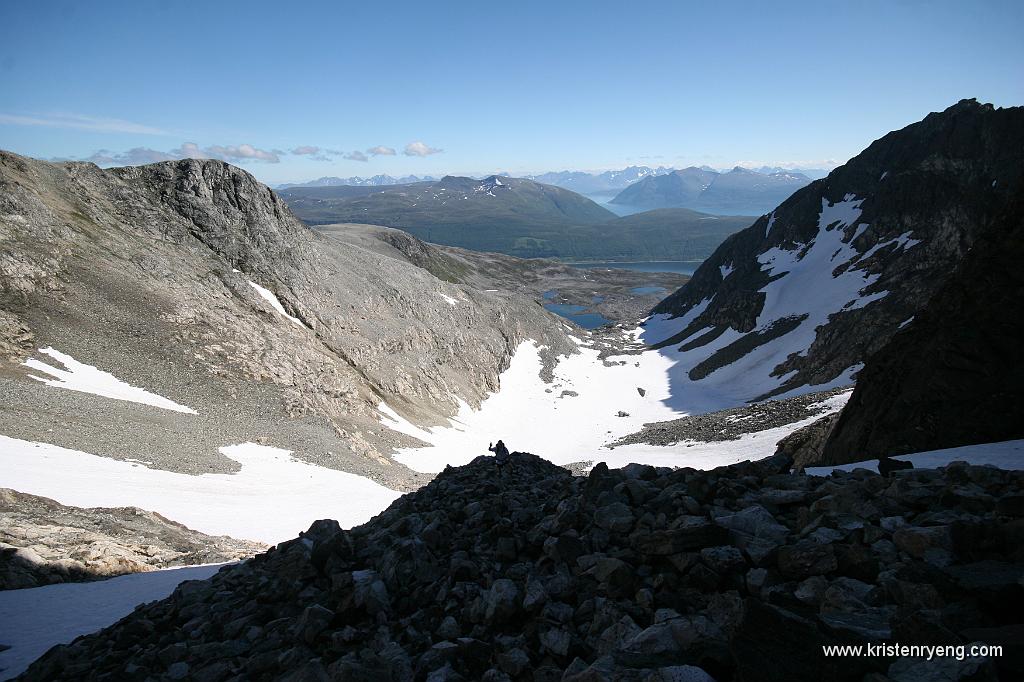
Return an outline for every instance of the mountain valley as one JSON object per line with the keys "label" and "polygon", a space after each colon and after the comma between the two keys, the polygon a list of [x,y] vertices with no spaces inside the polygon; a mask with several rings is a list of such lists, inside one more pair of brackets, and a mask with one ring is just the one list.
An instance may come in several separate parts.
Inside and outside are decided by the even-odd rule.
{"label": "mountain valley", "polygon": [[565,260],[703,260],[727,237],[752,223],[755,218],[741,215],[714,215],[683,209],[666,209],[618,217],[587,198],[571,191],[522,179],[492,176],[482,179],[447,177],[438,182],[391,186],[383,188],[338,186],[286,189],[280,194],[293,212],[311,226],[339,223],[366,223],[399,228],[427,242],[486,252],[495,252],[525,258],[557,258]]}
{"label": "mountain valley", "polygon": [[[909,658],[840,666],[795,643],[1006,640],[1021,602],[1020,477],[1024,464],[1016,351],[1020,337],[1020,197],[1024,195],[1024,110],[964,101],[881,138],[823,179],[775,178],[758,200],[797,182],[758,219],[666,207],[620,218],[572,191],[506,176],[443,179],[402,185],[294,187],[276,193],[242,170],[220,161],[190,159],[103,170],[90,163],[52,163],[0,152],[0,426],[1,516],[22,530],[0,536],[0,574],[10,587],[90,580],[137,569],[161,582],[154,600],[100,633],[60,644],[34,664],[24,645],[0,653],[0,673],[34,679],[240,679],[737,680],[778,679],[921,679]],[[669,259],[685,254],[705,260],[693,275],[577,268],[545,258]],[[204,581],[184,582],[167,599],[166,570],[192,556],[205,563],[252,556]],[[558,305],[597,315],[603,323],[589,330],[551,312]],[[978,680],[1016,672],[1016,659],[983,659]],[[499,438],[514,451],[507,464],[484,455]],[[691,182],[677,172],[637,178],[623,194],[663,178]],[[19,596],[0,590],[0,613]],[[1001,467],[950,463],[955,456]]]}

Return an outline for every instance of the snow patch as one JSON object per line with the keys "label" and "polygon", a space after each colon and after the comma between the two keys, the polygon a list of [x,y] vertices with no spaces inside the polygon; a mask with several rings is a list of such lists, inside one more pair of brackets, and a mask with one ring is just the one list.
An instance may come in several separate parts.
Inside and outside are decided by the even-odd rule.
{"label": "snow patch", "polygon": [[[463,403],[455,419],[459,426],[418,429],[418,437],[431,447],[400,449],[393,457],[413,470],[431,473],[440,471],[447,465],[462,465],[487,452],[488,443],[503,439],[511,449],[536,453],[557,464],[589,459],[604,459],[606,451],[597,452],[603,444],[640,429],[644,423],[675,418],[682,415],[665,404],[669,396],[668,367],[671,362],[656,352],[605,358],[613,365],[605,366],[597,350],[581,344],[578,353],[562,358],[554,370],[554,381],[549,386],[539,377],[542,365],[540,349],[534,342],[526,341],[518,347],[507,370],[500,375],[500,390],[488,396],[477,411]],[[577,392],[576,396],[559,397],[565,390]],[[645,388],[645,395],[640,397],[637,387]],[[628,413],[629,417],[616,417],[619,411]]]}
{"label": "snow patch", "polygon": [[[608,449],[605,444],[639,430],[646,423],[679,418],[687,413],[675,407],[670,391],[671,357],[651,350],[638,355],[608,357],[611,366],[604,365],[595,349],[581,345],[579,353],[562,359],[555,368],[553,384],[546,384],[538,377],[541,368],[540,347],[525,341],[516,351],[507,370],[500,375],[501,390],[487,397],[476,411],[463,404],[457,417],[458,427],[436,427],[427,431],[408,424],[395,414],[388,419],[430,446],[400,449],[393,457],[413,470],[430,473],[441,471],[446,465],[460,466],[487,452],[488,443],[501,439],[513,450],[534,452],[559,465],[584,459],[607,462],[613,468],[636,462],[662,466],[708,468],[773,455],[778,440],[821,417],[817,412],[796,423],[746,435],[734,441],[702,443],[679,443],[671,446],[631,445]],[[816,404],[827,412],[839,411],[850,397],[848,391]],[[712,403],[721,400],[714,391],[703,399]],[[563,390],[575,391],[577,396],[560,397]],[[645,389],[645,396],[638,395],[637,387]],[[615,416],[621,411],[629,416]]]}
{"label": "snow patch", "polygon": [[83,507],[108,507],[133,506],[156,512],[205,534],[230,536],[273,544],[295,537],[317,519],[334,518],[345,528],[366,522],[399,497],[399,493],[361,476],[305,463],[291,457],[288,450],[248,443],[220,447],[219,452],[242,465],[238,473],[190,475],[162,470],[47,444],[0,436],[0,471],[4,471],[2,485],[26,493],[48,497],[67,505]]}
{"label": "snow patch", "polygon": [[[956,461],[964,461],[974,465],[985,465],[1010,470],[1024,470],[1024,440],[1013,440],[1002,442],[974,445],[895,456],[891,459],[912,462],[915,468],[939,468]],[[808,468],[804,472],[810,475],[826,476],[836,470],[851,471],[860,468],[878,472],[878,459],[840,465]]]}
{"label": "snow patch", "polygon": [[130,385],[108,373],[86,364],[78,362],[68,355],[49,347],[38,350],[43,354],[48,355],[64,365],[64,370],[33,358],[27,360],[22,364],[32,369],[49,375],[54,378],[46,378],[34,375],[28,375],[49,386],[90,394],[113,399],[144,404],[164,409],[191,414],[198,414],[195,410],[141,388]]}
{"label": "snow patch", "polygon": [[[859,254],[844,238],[844,228],[855,224],[860,215],[862,201],[848,194],[843,201],[832,204],[823,199],[819,220],[819,232],[809,244],[796,246],[790,250],[776,246],[759,255],[758,262],[775,279],[760,290],[766,294],[763,308],[757,319],[755,330],[763,331],[788,318],[800,317],[804,318],[795,329],[755,349],[738,360],[717,370],[701,381],[725,388],[729,382],[744,386],[747,399],[780,386],[784,378],[770,376],[771,371],[794,352],[804,354],[816,337],[816,328],[827,323],[829,316],[838,310],[860,308],[885,296],[889,292],[861,293],[880,277],[849,267],[836,277],[832,273],[840,264],[855,260]],[[696,362],[683,362],[675,371],[683,382],[682,368],[688,370],[715,351],[742,336],[730,329],[709,345],[690,351],[691,356],[699,356]]]}
{"label": "snow patch", "polygon": [[299,326],[309,329],[307,325],[299,319],[289,314],[285,309],[278,298],[274,293],[250,280],[249,283],[259,294],[262,298],[270,304],[272,308],[280,314]]}
{"label": "snow patch", "polygon": [[726,265],[720,265],[719,268],[721,277],[723,280],[729,276],[735,269],[734,264],[730,264]]}
{"label": "snow patch", "polygon": [[219,571],[223,564],[191,567],[181,567],[157,571],[131,574],[94,582],[55,584],[36,588],[0,591],[0,642],[12,648],[0,652],[0,679],[10,679],[20,674],[33,662],[54,645],[69,643],[79,636],[89,634],[111,625],[132,612],[137,605],[168,597],[182,581],[207,579]]}
{"label": "snow patch", "polygon": [[381,402],[378,406],[378,411],[382,413],[382,417],[380,423],[389,429],[418,439],[425,442],[430,442],[431,436],[430,431],[418,427],[402,417],[385,403]]}
{"label": "snow patch", "polygon": [[457,306],[459,304],[458,300],[443,293],[438,292],[440,296],[448,303],[453,306]]}

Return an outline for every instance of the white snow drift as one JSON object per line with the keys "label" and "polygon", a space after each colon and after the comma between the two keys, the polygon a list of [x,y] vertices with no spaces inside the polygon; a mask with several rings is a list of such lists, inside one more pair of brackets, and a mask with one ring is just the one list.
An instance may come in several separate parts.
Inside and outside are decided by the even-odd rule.
{"label": "white snow drift", "polygon": [[287,450],[247,443],[219,448],[223,454],[243,465],[239,473],[191,475],[166,471],[51,445],[0,436],[0,486],[51,498],[67,505],[83,507],[134,506],[159,513],[190,528],[212,535],[225,535],[273,544],[295,537],[317,519],[333,518],[346,528],[366,522],[398,498],[400,494],[362,476],[308,464],[292,458]]}
{"label": "white snow drift", "polygon": [[[1024,470],[1024,440],[1013,440],[1002,442],[974,445],[895,456],[893,459],[912,462],[915,468],[939,468],[956,461],[965,461],[974,465],[987,465],[1009,470]],[[867,469],[878,472],[878,459],[867,461],[840,465],[808,468],[804,471],[809,475],[825,476],[836,470],[851,471],[858,469]]]}
{"label": "white snow drift", "polygon": [[259,294],[263,299],[269,303],[274,310],[297,325],[307,329],[309,328],[306,324],[299,319],[291,315],[287,312],[278,298],[274,293],[250,280],[249,283]]}
{"label": "white snow drift", "polygon": [[170,410],[192,414],[197,414],[194,410],[141,388],[129,385],[109,373],[100,370],[95,367],[78,362],[68,355],[48,347],[38,350],[43,354],[48,355],[63,365],[66,369],[61,369],[34,358],[27,359],[23,364],[34,370],[50,375],[53,379],[29,374],[32,378],[51,386],[114,399],[144,404]]}
{"label": "white snow drift", "polygon": [[[597,358],[598,352],[586,346],[580,346],[580,353],[561,359],[555,370],[555,381],[546,385],[539,376],[542,363],[538,347],[533,342],[524,342],[519,346],[507,370],[500,375],[501,390],[489,396],[476,411],[463,403],[451,426],[421,429],[410,424],[384,405],[383,425],[429,443],[432,447],[403,449],[395,455],[396,459],[417,471],[436,472],[448,465],[462,465],[487,452],[488,443],[502,438],[511,449],[538,453],[556,464],[603,457],[596,451],[607,441],[637,430],[645,422],[670,419],[678,415],[663,402],[668,396],[667,361],[656,353],[609,358],[609,362],[622,363],[606,366]],[[628,417],[615,416],[621,411],[629,413]],[[636,388],[643,388],[646,394],[642,397]]]}
{"label": "white snow drift", "polygon": [[[502,438],[511,449],[536,453],[557,464],[586,460],[603,461],[614,467],[636,462],[668,466],[689,466],[707,468],[771,455],[778,440],[811,420],[721,443],[682,443],[668,447],[633,445],[610,449],[603,445],[640,429],[645,423],[678,418],[686,413],[675,407],[676,399],[669,393],[673,356],[655,352],[609,357],[607,366],[598,357],[598,352],[578,341],[580,353],[559,360],[553,384],[546,384],[540,379],[541,360],[538,346],[527,341],[520,345],[500,380],[501,389],[487,398],[476,411],[464,403],[449,427],[417,428],[382,403],[383,425],[428,443],[430,447],[401,449],[394,457],[416,471],[438,472],[448,465],[461,465],[486,452],[489,443]],[[827,402],[828,411],[840,410],[848,395],[844,394]]]}

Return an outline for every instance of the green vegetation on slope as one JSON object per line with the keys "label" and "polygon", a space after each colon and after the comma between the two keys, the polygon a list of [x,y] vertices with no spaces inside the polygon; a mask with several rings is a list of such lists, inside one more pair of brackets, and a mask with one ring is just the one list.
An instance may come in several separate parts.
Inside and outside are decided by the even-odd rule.
{"label": "green vegetation on slope", "polygon": [[493,176],[482,180],[449,176],[439,181],[378,188],[320,187],[287,189],[280,193],[294,213],[308,224],[362,223],[397,227],[427,242],[527,258],[546,257],[585,260],[703,260],[729,235],[748,226],[754,219],[746,216],[716,216],[680,208],[660,209],[618,218],[587,198],[571,191],[527,180]]}

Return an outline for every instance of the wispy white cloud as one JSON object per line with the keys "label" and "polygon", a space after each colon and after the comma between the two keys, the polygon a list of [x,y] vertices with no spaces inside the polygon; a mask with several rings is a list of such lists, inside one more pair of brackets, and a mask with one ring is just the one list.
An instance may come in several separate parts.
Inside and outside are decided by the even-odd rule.
{"label": "wispy white cloud", "polygon": [[161,129],[121,119],[93,117],[75,114],[58,114],[42,116],[29,116],[0,113],[0,125],[10,125],[60,128],[82,130],[96,132],[145,134],[150,135],[169,135],[170,133]]}
{"label": "wispy white cloud", "polygon": [[442,149],[430,147],[421,141],[415,141],[406,145],[403,153],[407,156],[414,156],[423,157],[442,152],[444,151]]}
{"label": "wispy white cloud", "polygon": [[183,156],[163,152],[143,147],[136,147],[123,152],[113,152],[109,150],[99,150],[83,160],[94,163],[100,166],[117,166],[140,165],[178,159]]}
{"label": "wispy white cloud", "polygon": [[366,153],[372,156],[393,156],[397,153],[395,149],[387,146],[380,145],[367,149]]}
{"label": "wispy white cloud", "polygon": [[263,161],[271,163],[278,163],[280,159],[279,155],[273,151],[269,151],[260,149],[248,144],[226,146],[216,145],[205,148],[203,151],[213,158],[218,158],[227,161],[243,161],[254,160]]}
{"label": "wispy white cloud", "polygon": [[293,148],[289,153],[299,156],[305,156],[311,160],[320,161],[330,161],[334,157],[341,157],[348,160],[353,160],[363,162],[368,161],[368,155],[358,150],[349,152],[341,150],[322,148],[317,146],[307,145],[304,145]]}
{"label": "wispy white cloud", "polygon": [[[255,161],[270,163],[278,163],[285,152],[278,150],[264,150],[248,144],[234,145],[212,145],[205,148],[190,142],[186,142],[175,148],[165,151],[144,147],[137,147],[121,152],[102,149],[80,160],[92,162],[105,167],[114,166],[137,165],[188,158],[201,159],[217,159],[232,163],[243,163]],[[61,158],[52,160],[69,160]]]}

